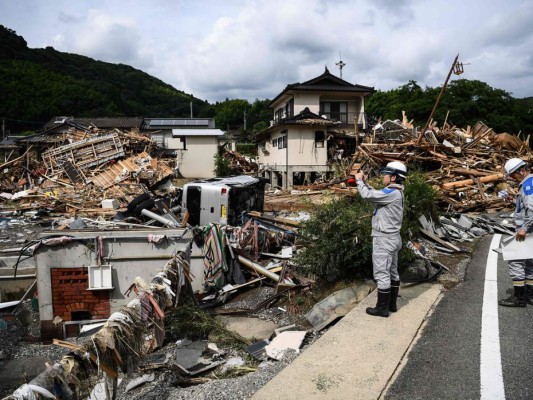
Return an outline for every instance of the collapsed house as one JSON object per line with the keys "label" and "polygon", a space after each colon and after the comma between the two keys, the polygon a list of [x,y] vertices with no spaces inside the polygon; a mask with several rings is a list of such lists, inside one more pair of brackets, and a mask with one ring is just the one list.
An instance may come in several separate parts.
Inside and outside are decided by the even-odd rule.
{"label": "collapsed house", "polygon": [[391,123],[387,121],[371,134],[367,135],[353,156],[351,166],[345,172],[347,178],[359,169],[375,172],[389,161],[402,161],[408,166],[408,170],[419,170],[427,173],[428,181],[437,189],[440,199],[447,210],[460,212],[498,210],[509,208],[506,202],[508,195],[515,194],[516,189],[506,183],[502,165],[510,158],[517,157],[529,163],[533,160],[533,154],[529,146],[529,137],[522,141],[519,137],[505,133],[496,133],[481,121],[477,122],[474,126],[463,129],[445,123],[441,129],[434,122],[425,133],[418,133],[403,117],[405,121]]}

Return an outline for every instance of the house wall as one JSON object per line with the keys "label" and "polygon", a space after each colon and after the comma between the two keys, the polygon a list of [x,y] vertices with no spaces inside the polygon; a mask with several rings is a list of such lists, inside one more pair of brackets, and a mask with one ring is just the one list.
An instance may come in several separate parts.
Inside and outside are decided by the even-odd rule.
{"label": "house wall", "polygon": [[[216,136],[188,136],[185,138],[186,144],[186,149],[178,151],[178,168],[181,175],[185,178],[195,179],[200,178],[209,178],[214,177],[215,162],[214,158],[218,148],[218,141]],[[170,134],[165,136],[165,144],[167,149],[183,149],[183,144],[178,137],[174,137]]]}
{"label": "house wall", "polygon": [[296,115],[303,111],[307,107],[313,113],[320,114],[320,103],[330,101],[338,102],[341,101],[347,102],[348,111],[351,123],[357,114],[359,117],[359,124],[364,121],[363,115],[364,111],[364,96],[355,96],[352,94],[348,95],[341,92],[331,92],[322,94],[312,93],[297,93],[292,96],[285,96],[278,101],[273,107],[273,118],[275,121],[275,112],[280,108],[284,108],[286,102],[293,98],[294,98],[294,115]]}
{"label": "house wall", "polygon": [[[292,174],[299,172],[327,172],[332,169],[327,165],[327,143],[325,139],[324,143],[324,147],[315,147],[315,130],[322,130],[326,132],[326,127],[316,126],[294,126],[276,130],[271,136],[272,140],[265,141],[265,148],[269,154],[259,150],[259,162],[260,166],[265,172],[262,176],[269,179],[272,185],[287,188],[292,188]],[[273,140],[278,139],[284,135],[288,135],[287,144],[287,148],[272,147]],[[281,133],[286,129],[287,133]]]}
{"label": "house wall", "polygon": [[[320,130],[326,131],[326,127],[308,126],[287,127],[287,133],[281,133],[282,130],[275,131],[271,136],[271,140],[265,141],[265,148],[268,154],[260,150],[259,153],[259,163],[273,165],[306,165],[310,166],[325,165],[327,160],[327,146],[324,141],[324,148],[319,148],[315,147],[315,131]],[[287,148],[283,148],[273,147],[273,141],[286,135],[288,136]]]}
{"label": "house wall", "polygon": [[295,105],[294,110],[295,115],[301,113],[299,112],[303,111],[307,106],[311,112],[317,114],[319,113],[320,101],[320,97],[316,93],[310,94],[312,93],[303,93],[299,94],[294,94],[294,101]]}
{"label": "house wall", "polygon": [[[39,295],[39,307],[41,326],[41,334],[44,338],[58,333],[52,321],[56,315],[68,321],[71,312],[81,310],[91,312],[91,319],[105,318],[127,304],[132,298],[124,295],[137,276],[149,284],[155,275],[177,251],[184,252],[189,258],[192,233],[184,229],[168,229],[162,228],[157,230],[157,235],[165,235],[166,239],[159,244],[149,242],[149,235],[155,234],[153,230],[141,229],[115,230],[102,232],[69,230],[69,235],[75,240],[56,246],[41,245],[34,254],[38,277],[37,288]],[[101,247],[104,256],[100,263],[112,265],[112,290],[89,290],[85,271],[88,266],[97,264],[95,250],[98,242],[97,237],[101,238]],[[42,232],[40,237],[44,238],[57,232]],[[69,285],[76,290],[69,290]],[[74,292],[79,293],[76,298]]]}

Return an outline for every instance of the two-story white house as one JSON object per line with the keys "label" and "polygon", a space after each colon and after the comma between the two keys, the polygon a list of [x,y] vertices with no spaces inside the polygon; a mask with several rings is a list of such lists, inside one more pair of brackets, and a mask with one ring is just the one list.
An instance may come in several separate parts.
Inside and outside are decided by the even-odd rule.
{"label": "two-story white house", "polygon": [[270,102],[270,106],[273,110],[273,119],[269,128],[259,134],[256,139],[259,165],[263,176],[269,179],[273,186],[288,189],[306,182],[313,182],[321,175],[328,179],[333,172],[335,163],[342,159],[351,155],[355,150],[358,133],[367,129],[367,121],[364,106],[364,99],[375,91],[373,87],[368,87],[350,83],[330,73],[326,66],[325,72],[321,75],[303,83],[290,84]]}

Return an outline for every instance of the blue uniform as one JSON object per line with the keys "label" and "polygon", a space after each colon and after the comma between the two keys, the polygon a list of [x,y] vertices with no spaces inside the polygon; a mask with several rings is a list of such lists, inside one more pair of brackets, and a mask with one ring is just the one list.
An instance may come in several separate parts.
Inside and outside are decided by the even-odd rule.
{"label": "blue uniform", "polygon": [[[533,175],[530,174],[521,181],[516,199],[516,207],[514,217],[517,232],[522,229],[528,234],[533,233]],[[515,260],[509,261],[509,270],[510,276],[513,281],[513,286],[525,286],[523,285],[533,286],[533,259],[528,259],[526,260]]]}

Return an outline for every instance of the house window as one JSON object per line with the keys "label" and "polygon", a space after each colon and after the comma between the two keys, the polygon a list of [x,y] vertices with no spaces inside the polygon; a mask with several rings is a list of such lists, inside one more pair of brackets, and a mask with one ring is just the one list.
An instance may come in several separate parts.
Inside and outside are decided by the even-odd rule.
{"label": "house window", "polygon": [[272,147],[275,148],[278,146],[278,139],[276,138],[277,139],[273,139],[272,143]]}
{"label": "house window", "polygon": [[288,101],[285,106],[285,115],[287,118],[295,116],[294,115],[294,99],[292,99]]}
{"label": "house window", "polygon": [[324,131],[315,131],[315,147],[318,148],[322,148],[324,147],[325,133]]}
{"label": "house window", "polygon": [[287,147],[287,136],[285,135],[286,136],[281,136],[278,140],[278,149],[282,149]]}
{"label": "house window", "polygon": [[275,115],[275,121],[281,121],[279,120],[283,119],[283,108],[278,108],[280,109],[276,110]]}
{"label": "house window", "polygon": [[321,114],[324,115],[328,118],[333,120],[340,121],[346,123],[348,122],[347,103],[345,102],[322,102],[321,105]]}
{"label": "house window", "polygon": [[111,265],[94,265],[92,266],[88,266],[89,290],[113,289],[112,280],[112,270]]}

